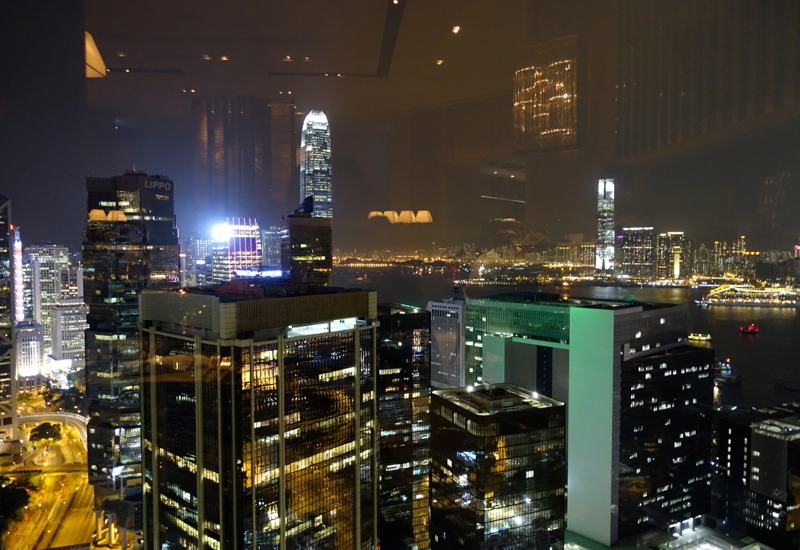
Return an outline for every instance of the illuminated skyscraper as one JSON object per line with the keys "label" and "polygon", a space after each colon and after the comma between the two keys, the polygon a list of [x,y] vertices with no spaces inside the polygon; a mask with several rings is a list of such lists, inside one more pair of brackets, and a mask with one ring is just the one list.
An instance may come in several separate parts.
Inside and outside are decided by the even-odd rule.
{"label": "illuminated skyscraper", "polygon": [[[148,287],[170,288],[179,284],[179,250],[174,212],[174,183],[166,177],[152,176],[139,172],[129,172],[121,176],[106,178],[87,178],[87,218],[83,246],[85,298],[90,310],[86,335],[86,390],[90,420],[88,428],[88,457],[90,482],[94,485],[96,500],[133,496],[141,493],[140,476],[141,463],[138,324],[138,297]],[[121,526],[135,528],[134,503],[114,507]]]}
{"label": "illuminated skyscraper", "polygon": [[563,403],[510,384],[503,384],[493,387],[434,391],[431,400],[432,445],[431,454],[431,548],[437,550],[478,550],[511,549],[549,550],[563,548],[565,524],[565,437],[566,411]]}
{"label": "illuminated skyscraper", "polygon": [[257,220],[248,218],[233,218],[214,229],[214,238],[216,242],[212,245],[211,260],[212,284],[220,284],[232,280],[237,270],[257,268],[261,266],[262,256],[261,234]]}
{"label": "illuminated skyscraper", "polygon": [[12,367],[13,349],[13,328],[15,320],[14,249],[14,228],[11,224],[11,201],[4,196],[0,194],[0,409],[3,413],[0,422],[0,434],[10,438],[16,437],[16,415],[12,413],[16,410],[16,378],[13,373]]}
{"label": "illuminated skyscraper", "polygon": [[431,314],[431,386],[439,389],[458,388],[467,386],[465,368],[464,322],[464,300],[459,287],[453,286],[453,296],[437,302],[429,301],[426,308]]}
{"label": "illuminated skyscraper", "polygon": [[329,124],[324,112],[312,110],[308,113],[303,122],[301,138],[300,193],[300,201],[304,200],[309,196],[314,196],[314,217],[332,218],[333,206],[331,152],[331,140]]}
{"label": "illuminated skyscraper", "polygon": [[333,266],[332,253],[332,219],[313,216],[312,197],[307,197],[298,209],[281,221],[281,269],[288,280],[295,284],[302,283],[327,286],[332,285],[332,270]]}
{"label": "illuminated skyscraper", "polygon": [[680,279],[688,277],[691,273],[692,266],[691,257],[691,249],[690,242],[686,240],[685,236],[683,232],[668,232],[659,234],[656,240],[656,274],[659,279],[672,280]]}
{"label": "illuminated skyscraper", "polygon": [[38,389],[41,383],[40,375],[44,353],[44,345],[43,328],[39,323],[33,320],[26,320],[15,324],[15,346],[17,383],[20,391],[34,392]]}
{"label": "illuminated skyscraper", "polygon": [[58,360],[71,360],[73,368],[83,368],[85,360],[85,332],[89,327],[87,320],[89,308],[84,301],[83,278],[83,269],[70,268],[60,271],[59,294],[52,318],[52,358]]}
{"label": "illuminated skyscraper", "polygon": [[262,265],[266,267],[276,267],[280,266],[281,253],[280,246],[280,231],[278,226],[271,226],[268,228],[261,228],[262,255]]}
{"label": "illuminated skyscraper", "polygon": [[656,237],[652,227],[628,227],[622,229],[622,258],[617,258],[621,274],[635,280],[648,280],[654,276],[655,261]]}
{"label": "illuminated skyscraper", "polygon": [[39,304],[38,313],[41,316],[33,318],[42,325],[45,352],[49,353],[52,346],[52,321],[55,308],[60,295],[60,280],[62,270],[69,269],[69,251],[67,247],[56,245],[52,243],[39,243],[25,248],[25,250],[31,261],[38,265],[38,281],[34,279],[31,291],[39,297],[33,301]]}
{"label": "illuminated skyscraper", "polygon": [[614,201],[614,179],[600,179],[598,185],[597,224],[597,243],[595,268],[603,275],[612,275],[614,270],[615,242],[615,233],[614,226],[615,222]]}
{"label": "illuminated skyscraper", "polygon": [[381,430],[379,507],[382,518],[379,530],[382,545],[388,548],[392,539],[407,540],[407,548],[429,549],[429,513],[430,433],[430,312],[397,304],[378,304],[378,356],[379,362],[377,382],[380,426]]}
{"label": "illuminated skyscraper", "polygon": [[366,549],[377,547],[378,423],[376,381],[376,299],[374,291],[263,285],[256,279],[237,279],[219,287],[144,292],[141,297],[141,326],[145,547],[155,549],[173,548]]}

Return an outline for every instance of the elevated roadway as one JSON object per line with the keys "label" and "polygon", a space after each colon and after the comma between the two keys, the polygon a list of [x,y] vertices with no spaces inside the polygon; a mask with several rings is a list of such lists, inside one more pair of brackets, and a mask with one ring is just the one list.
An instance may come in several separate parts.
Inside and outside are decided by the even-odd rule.
{"label": "elevated roadway", "polygon": [[28,423],[57,422],[66,424],[76,429],[82,441],[84,447],[87,447],[87,430],[88,418],[74,413],[62,413],[45,412],[41,413],[35,413],[20,415],[18,417],[18,424]]}

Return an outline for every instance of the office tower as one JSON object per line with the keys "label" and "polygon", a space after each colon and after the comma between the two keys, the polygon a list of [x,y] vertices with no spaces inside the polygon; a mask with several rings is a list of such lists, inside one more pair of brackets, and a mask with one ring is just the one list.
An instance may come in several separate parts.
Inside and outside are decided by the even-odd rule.
{"label": "office tower", "polygon": [[652,227],[626,227],[622,229],[621,252],[622,257],[618,259],[620,274],[634,280],[647,281],[654,277],[656,241],[656,237]]}
{"label": "office tower", "polygon": [[300,201],[304,200],[309,196],[314,196],[314,209],[313,213],[315,217],[332,218],[333,206],[331,143],[330,128],[324,112],[311,110],[306,116],[303,122],[301,137],[300,190]]}
{"label": "office tower", "polygon": [[219,287],[143,292],[141,299],[141,323],[143,423],[145,547],[150,548],[373,548],[377,546],[378,434],[376,378],[376,299],[374,291],[264,285],[257,279],[237,279]]}
{"label": "office tower", "polygon": [[613,275],[614,267],[615,240],[614,185],[614,180],[608,179],[600,179],[598,184],[597,227],[596,269],[600,271],[600,275]]}
{"label": "office tower", "polygon": [[717,468],[714,495],[714,515],[718,523],[735,532],[744,533],[776,548],[797,548],[800,543],[800,522],[797,517],[797,486],[795,481],[800,474],[796,457],[800,451],[800,406],[795,402],[767,408],[735,411],[719,420]]}
{"label": "office tower", "polygon": [[194,158],[195,182],[193,193],[195,216],[190,225],[193,231],[200,231],[209,220],[219,220],[231,215],[238,217],[277,221],[294,203],[297,178],[295,157],[294,122],[295,107],[291,100],[271,100],[239,96],[219,96],[215,97],[195,97],[192,102],[192,117],[195,140]]}
{"label": "office tower", "polygon": [[464,312],[464,301],[460,287],[454,285],[452,289],[452,296],[437,302],[429,301],[426,308],[431,314],[431,385],[435,388],[443,389],[464,387],[466,383],[465,369]]}
{"label": "office tower", "polygon": [[186,265],[185,270],[185,284],[182,286],[203,286],[212,282],[205,277],[206,267],[211,265],[212,246],[216,242],[212,239],[203,237],[196,235],[189,235],[185,242]]}
{"label": "office tower", "polygon": [[429,417],[430,397],[430,312],[397,304],[378,304],[378,375],[377,379],[380,435],[379,487],[379,510],[382,517],[378,528],[382,548],[415,548],[422,550],[429,548],[429,525],[430,421]]}
{"label": "office tower", "polygon": [[15,324],[15,347],[17,383],[20,391],[33,392],[39,389],[42,382],[41,377],[41,370],[44,353],[44,338],[43,327],[34,320],[26,320]]}
{"label": "office tower", "polygon": [[262,253],[262,265],[265,267],[279,267],[281,263],[280,231],[278,226],[270,226],[268,229],[263,227],[261,231]]}
{"label": "office tower", "polygon": [[83,369],[85,365],[85,332],[89,327],[87,320],[89,313],[89,308],[84,301],[83,278],[83,269],[69,268],[61,271],[59,281],[59,294],[53,314],[52,321],[52,358],[56,360],[72,360],[72,369]]}
{"label": "office tower", "polygon": [[683,232],[670,232],[659,234],[656,240],[656,275],[658,279],[667,280],[683,279],[691,275],[691,253],[690,242],[686,240],[685,236]]}
{"label": "office tower", "polygon": [[26,247],[25,251],[32,262],[38,264],[35,269],[38,273],[38,281],[34,277],[31,290],[34,295],[39,295],[33,300],[38,303],[39,317],[33,317],[43,327],[44,343],[45,350],[48,354],[52,346],[52,320],[57,301],[59,299],[61,271],[69,267],[69,253],[68,248],[50,243],[39,243]]}
{"label": "office tower", "polygon": [[308,196],[302,203],[300,207],[281,221],[281,269],[287,279],[293,283],[303,283],[327,286],[332,285],[332,221],[330,217],[315,217],[312,197]]}
{"label": "office tower", "polygon": [[[13,327],[16,319],[15,314],[14,253],[14,228],[11,222],[11,201],[0,193],[0,407],[6,412],[16,411],[16,392],[15,377],[12,370],[13,340]],[[16,430],[12,420],[17,415],[5,414],[0,427],[0,432],[8,436],[12,435]],[[21,242],[18,248],[21,254]]]}
{"label": "office tower", "polygon": [[467,300],[465,308],[467,367],[475,371],[466,383],[478,387],[480,382],[512,383],[568,403],[568,529],[607,546],[652,526],[664,528],[708,512],[708,481],[710,474],[710,414],[713,397],[713,350],[688,346],[687,305],[646,304],[633,300],[567,299],[558,295],[517,293]]}
{"label": "office tower", "polygon": [[519,548],[548,550],[563,548],[565,524],[565,408],[563,403],[534,393],[512,384],[434,391],[431,401],[432,445],[431,486],[431,549],[471,549]]}
{"label": "office tower", "polygon": [[88,429],[88,458],[90,482],[94,485],[96,500],[105,508],[114,507],[120,526],[135,526],[136,503],[130,500],[110,503],[109,498],[135,498],[140,491],[140,419],[138,321],[138,296],[148,287],[175,287],[179,281],[179,249],[174,212],[174,184],[169,178],[130,171],[123,175],[106,178],[86,178],[88,222],[84,232],[83,253],[85,301],[89,307],[88,328],[86,332],[86,392],[90,419]]}
{"label": "office tower", "polygon": [[234,278],[237,270],[243,270],[261,267],[262,253],[261,234],[257,220],[248,218],[231,218],[214,230],[214,238],[216,243],[212,244],[211,262],[212,284],[221,284]]}

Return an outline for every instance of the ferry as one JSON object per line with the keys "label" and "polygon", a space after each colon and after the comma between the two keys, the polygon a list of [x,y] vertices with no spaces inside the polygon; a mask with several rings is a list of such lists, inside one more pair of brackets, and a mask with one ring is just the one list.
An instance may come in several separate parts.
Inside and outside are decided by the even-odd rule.
{"label": "ferry", "polygon": [[753,323],[746,327],[742,326],[741,326],[739,331],[743,334],[757,334],[759,333],[759,329],[757,325]]}
{"label": "ferry", "polygon": [[712,305],[752,307],[798,307],[798,290],[791,287],[773,287],[757,288],[752,285],[741,285],[731,284],[720,286],[711,291],[701,302],[707,305]]}
{"label": "ferry", "polygon": [[716,387],[727,386],[736,386],[741,385],[741,379],[740,375],[733,373],[732,367],[729,358],[724,361],[720,360],[716,363],[714,370],[714,382]]}
{"label": "ferry", "polygon": [[693,341],[703,341],[707,342],[712,340],[712,338],[710,334],[697,333],[693,333],[688,336],[688,340]]}

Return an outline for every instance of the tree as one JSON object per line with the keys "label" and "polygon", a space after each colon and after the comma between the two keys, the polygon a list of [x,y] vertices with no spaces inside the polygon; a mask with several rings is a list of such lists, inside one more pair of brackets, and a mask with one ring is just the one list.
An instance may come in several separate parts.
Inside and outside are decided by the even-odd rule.
{"label": "tree", "polygon": [[57,441],[61,439],[61,424],[51,424],[48,422],[44,422],[31,430],[30,441],[44,441],[48,444]]}
{"label": "tree", "polygon": [[0,543],[2,543],[2,539],[13,521],[21,519],[23,509],[28,505],[30,497],[27,490],[13,484],[0,487]]}

